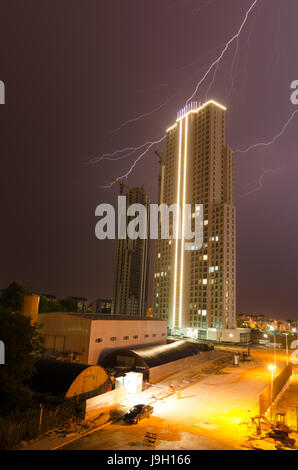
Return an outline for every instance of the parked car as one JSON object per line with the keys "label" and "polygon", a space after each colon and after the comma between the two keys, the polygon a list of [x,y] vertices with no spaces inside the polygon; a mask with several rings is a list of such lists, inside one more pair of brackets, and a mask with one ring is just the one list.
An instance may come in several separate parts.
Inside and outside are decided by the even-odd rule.
{"label": "parked car", "polygon": [[139,404],[130,409],[124,416],[124,421],[131,424],[137,424],[141,419],[150,417],[154,410],[152,406],[148,405]]}

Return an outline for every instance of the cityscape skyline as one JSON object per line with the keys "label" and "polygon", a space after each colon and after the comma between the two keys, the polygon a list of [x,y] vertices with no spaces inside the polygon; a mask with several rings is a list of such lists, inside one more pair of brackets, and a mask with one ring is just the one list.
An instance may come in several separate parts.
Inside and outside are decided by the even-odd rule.
{"label": "cityscape skyline", "polygon": [[0,19],[0,199],[1,203],[0,281],[0,450],[12,450],[15,457],[45,451],[61,460],[61,449],[80,456],[96,449],[100,466],[122,465],[139,468],[176,464],[184,466],[199,464],[202,451],[298,450],[298,309],[297,302],[298,258],[297,180],[298,110],[297,37],[298,0],[259,0],[75,0],[10,2],[2,1]]}

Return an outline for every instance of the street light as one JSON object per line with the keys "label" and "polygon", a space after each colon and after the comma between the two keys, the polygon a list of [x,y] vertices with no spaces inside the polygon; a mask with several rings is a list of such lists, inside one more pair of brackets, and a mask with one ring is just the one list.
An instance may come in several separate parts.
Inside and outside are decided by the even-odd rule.
{"label": "street light", "polygon": [[276,376],[276,335],[274,332],[274,362],[275,374],[275,378]]}
{"label": "street light", "polygon": [[272,419],[272,412],[273,396],[273,375],[274,371],[276,368],[277,367],[273,365],[269,365],[268,367],[271,372],[271,398],[270,415],[270,422]]}
{"label": "street light", "polygon": [[275,378],[276,376],[277,363],[276,356],[276,333],[273,328],[274,327],[270,326],[270,330],[271,330],[270,334],[273,335],[274,339],[274,360],[275,374]]}
{"label": "street light", "polygon": [[288,333],[285,333],[286,339],[286,347],[287,361],[287,367],[289,363],[288,358]]}

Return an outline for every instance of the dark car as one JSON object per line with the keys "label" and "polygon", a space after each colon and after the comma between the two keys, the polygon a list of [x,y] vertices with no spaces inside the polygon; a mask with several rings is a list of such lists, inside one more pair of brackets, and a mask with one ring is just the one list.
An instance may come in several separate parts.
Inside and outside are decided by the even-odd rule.
{"label": "dark car", "polygon": [[124,415],[124,421],[128,423],[135,424],[137,424],[141,419],[150,417],[154,410],[152,406],[148,405],[139,404],[130,409],[129,412]]}

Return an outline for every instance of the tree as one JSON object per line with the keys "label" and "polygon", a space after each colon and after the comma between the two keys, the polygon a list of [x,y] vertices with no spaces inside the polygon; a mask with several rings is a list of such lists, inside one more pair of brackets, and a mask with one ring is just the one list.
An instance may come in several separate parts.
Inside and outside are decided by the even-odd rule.
{"label": "tree", "polygon": [[67,312],[77,312],[78,310],[78,306],[76,301],[72,299],[63,299],[59,302],[62,306],[62,311]]}
{"label": "tree", "polygon": [[22,300],[23,296],[28,294],[29,292],[26,286],[22,285],[19,281],[13,281],[7,288],[2,291],[0,298],[0,303],[4,308],[8,308],[14,311],[21,311]]}
{"label": "tree", "polygon": [[0,307],[0,339],[4,342],[5,348],[5,364],[0,366],[0,410],[1,414],[6,414],[18,407],[22,407],[30,404],[32,397],[31,391],[27,383],[30,378],[34,375],[35,371],[34,364],[42,355],[44,351],[43,344],[43,340],[37,325],[32,325],[29,318],[19,313],[12,313],[11,310]]}

